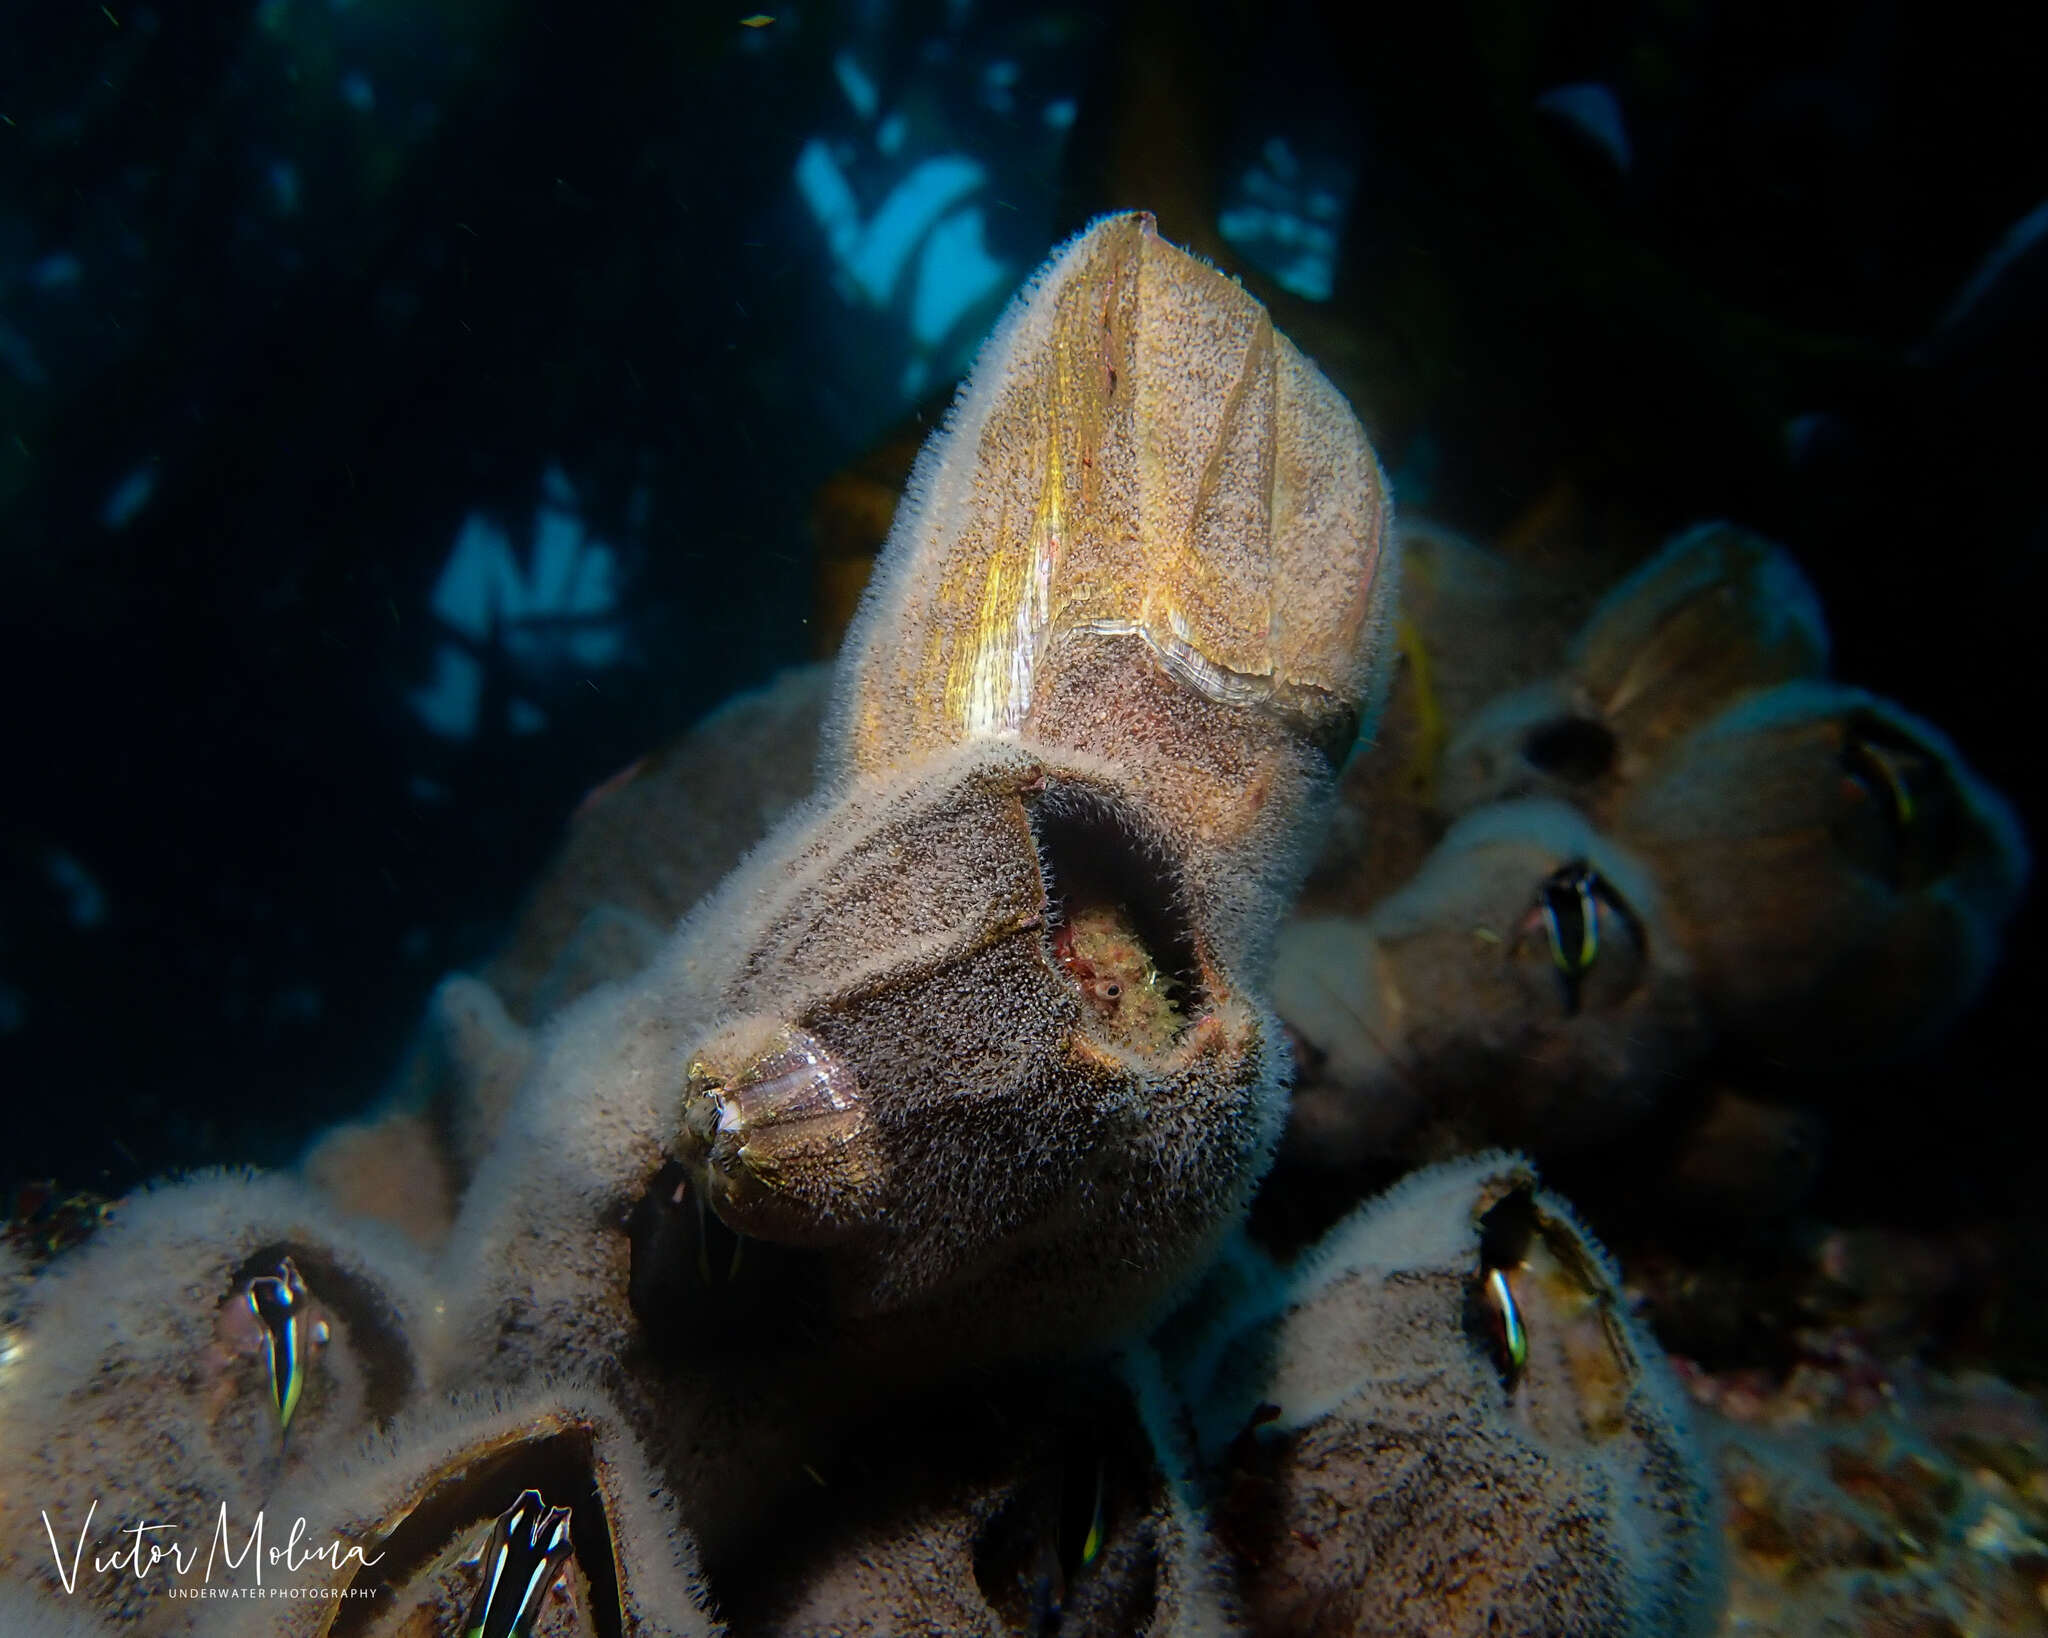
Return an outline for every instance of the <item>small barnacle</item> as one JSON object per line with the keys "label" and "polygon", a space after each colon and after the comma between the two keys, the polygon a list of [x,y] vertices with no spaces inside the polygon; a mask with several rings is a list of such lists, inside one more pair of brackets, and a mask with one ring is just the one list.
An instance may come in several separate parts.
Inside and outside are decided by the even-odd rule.
{"label": "small barnacle", "polygon": [[1492,805],[1458,821],[1409,884],[1360,917],[1299,917],[1281,927],[1277,949],[1274,1004],[1307,1047],[1314,1074],[1295,1092],[1289,1152],[1318,1167],[1411,1156],[1448,1134],[1466,1148],[1508,1141],[1550,1152],[1616,1136],[1648,1115],[1705,1041],[1683,948],[1669,933],[1656,882],[1633,857],[1563,803],[1535,800]]}
{"label": "small barnacle", "polygon": [[1745,1044],[1791,1064],[1871,1062],[1928,1043],[1952,1022],[1987,980],[2003,928],[2022,896],[2029,868],[2025,842],[2009,804],[1977,777],[1939,730],[1887,701],[1849,687],[1799,682],[1746,698],[1683,739],[1618,809],[1615,827],[1663,883],[1674,930],[1687,949],[1716,1026]]}
{"label": "small barnacle", "polygon": [[[1204,1461],[1229,1471],[1217,1531],[1237,1548],[1250,1624],[1259,1633],[1335,1635],[1366,1631],[1664,1638],[1707,1631],[1719,1609],[1716,1509],[1708,1462],[1688,1431],[1686,1401],[1625,1309],[1615,1269],[1560,1200],[1538,1189],[1526,1163],[1498,1152],[1421,1171],[1341,1224],[1299,1261],[1281,1289],[1221,1314],[1174,1357]],[[1446,1588],[1445,1565],[1456,1564],[1456,1591]]]}
{"label": "small barnacle", "polygon": [[337,1546],[302,1568],[297,1584],[307,1591],[288,1607],[252,1612],[245,1630],[273,1638],[409,1638],[427,1632],[473,1638],[621,1638],[702,1638],[715,1628],[702,1608],[693,1542],[663,1505],[661,1484],[612,1401],[587,1388],[567,1388],[508,1400],[460,1401],[402,1423],[360,1463],[338,1468],[316,1489],[293,1498],[310,1536]]}
{"label": "small barnacle", "polygon": [[[60,1257],[21,1293],[15,1329],[21,1344],[0,1400],[0,1456],[18,1481],[0,1489],[0,1573],[52,1582],[39,1513],[76,1533],[97,1501],[102,1520],[116,1496],[129,1517],[187,1521],[195,1494],[243,1519],[347,1456],[412,1402],[430,1365],[417,1345],[431,1324],[427,1271],[397,1235],[338,1220],[319,1195],[286,1178],[215,1174],[141,1191],[85,1245]],[[145,1632],[173,1627],[179,1613],[136,1578],[107,1574],[79,1584],[78,1602]]]}
{"label": "small barnacle", "polygon": [[791,1244],[826,1244],[846,1232],[869,1175],[868,1107],[853,1067],[805,1027],[750,1018],[728,1028],[705,1044],[690,1062],[677,1145],[699,1200],[711,1206],[735,1232]]}
{"label": "small barnacle", "polygon": [[1714,521],[1685,531],[1609,591],[1576,635],[1560,674],[1498,696],[1472,716],[1446,751],[1440,799],[1445,813],[1459,815],[1493,801],[1533,795],[1565,799],[1604,823],[1631,785],[1648,776],[1675,741],[1747,692],[1825,673],[1829,640],[1817,597],[1794,561],[1780,546],[1733,525]]}

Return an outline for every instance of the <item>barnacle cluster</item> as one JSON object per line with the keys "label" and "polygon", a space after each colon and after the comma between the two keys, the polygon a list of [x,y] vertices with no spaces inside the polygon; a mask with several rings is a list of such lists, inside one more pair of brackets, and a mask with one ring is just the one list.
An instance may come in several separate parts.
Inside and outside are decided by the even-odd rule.
{"label": "barnacle cluster", "polygon": [[1713,1049],[1722,1065],[1835,1070],[1884,1062],[1937,1040],[1982,988],[2028,873],[2027,852],[2009,805],[1972,772],[1939,730],[1890,702],[1828,679],[1829,640],[1816,595],[1784,549],[1727,523],[1687,530],[1604,595],[1572,630],[1558,587],[1534,587],[1514,561],[1425,525],[1409,525],[1403,545],[1412,594],[1403,612],[1403,665],[1377,751],[1346,776],[1346,810],[1280,943],[1273,1001],[1304,1047],[1287,1149],[1306,1166],[1396,1166],[1497,1142],[1553,1158],[1625,1134],[1659,1114],[1694,1123],[1677,1172],[1723,1203],[1741,1194],[1740,1172],[1765,1200],[1804,1139],[1800,1120],[1732,1090],[1693,1113],[1667,1107]]}
{"label": "barnacle cluster", "polygon": [[[1292,1141],[1315,1151],[1421,1157],[1417,1132],[1560,1145],[1631,1121],[1709,1032],[1772,1029],[1771,1002],[1715,958],[1730,837],[1754,873],[1803,845],[1812,929],[1852,913],[1929,964],[1977,952],[1900,1030],[1934,1028],[1980,972],[2017,848],[1944,744],[1897,710],[1818,680],[1826,645],[1773,549],[1724,532],[1683,541],[1595,612],[1557,673],[1509,697],[1441,662],[1428,699],[1396,694],[1386,738],[1428,751],[1372,778],[1424,778],[1446,824],[1381,892],[1364,809],[1317,869],[1318,915],[1286,921],[1393,653],[1450,655],[1417,631],[1471,547],[1413,530],[1419,589],[1400,628],[1384,480],[1351,410],[1241,289],[1122,215],[1069,244],[1018,300],[925,457],[831,684],[792,676],[595,793],[496,963],[442,985],[394,1103],[319,1142],[298,1179],[217,1175],[157,1186],[32,1278],[1,1241],[0,1614],[11,1631],[555,1634],[1702,1633],[1717,1619],[1722,1579],[1710,1479],[1683,1405],[1604,1252],[1520,1157],[1492,1150],[1422,1169],[1282,1265],[1239,1231],[1288,1123],[1289,1028],[1314,1054]],[[288,1585],[350,1596],[214,1603],[185,1597],[216,1531],[239,1552],[260,1509],[276,1535],[304,1519],[296,1560],[212,1561],[212,1586]],[[1780,947],[1814,985],[1859,983],[1856,954],[1794,932]]]}

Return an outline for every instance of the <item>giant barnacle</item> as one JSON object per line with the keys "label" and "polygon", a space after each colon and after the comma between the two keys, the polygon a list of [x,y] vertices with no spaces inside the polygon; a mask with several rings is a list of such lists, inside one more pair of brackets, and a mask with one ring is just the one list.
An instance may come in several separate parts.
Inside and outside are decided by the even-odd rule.
{"label": "giant barnacle", "polygon": [[[134,1632],[217,1631],[217,1606],[171,1595],[191,1569],[44,1553],[40,1515],[98,1549],[141,1517],[200,1544],[214,1521],[303,1520],[315,1552],[286,1570],[324,1600],[233,1612],[246,1629],[314,1633],[673,1633],[1283,1631],[1306,1599],[1325,1628],[1393,1599],[1408,1630],[1495,1631],[1497,1612],[1434,1574],[1418,1531],[1456,1530],[1458,1586],[1501,1586],[1517,1630],[1690,1632],[1713,1603],[1691,1447],[1601,1257],[1516,1162],[1440,1177],[1360,1224],[1284,1290],[1300,1323],[1218,1298],[1217,1263],[1280,1139],[1288,1048],[1268,1001],[1275,936],[1376,683],[1394,580],[1382,475],[1350,408],[1245,292],[1129,215],[1105,219],[1062,251],[1013,307],[925,458],[842,660],[822,733],[823,783],[665,937],[660,890],[595,904],[572,869],[551,879],[496,980],[452,979],[437,996],[412,1103],[323,1143],[311,1172],[411,1235],[355,1228],[329,1195],[276,1181],[213,1177],[153,1191],[91,1245],[12,1294],[0,1426],[0,1571],[23,1622],[118,1621]],[[1527,937],[1532,992],[1576,1020],[1659,993],[1653,907],[1620,856],[1544,833],[1505,846],[1506,936]],[[1291,1442],[1275,1479],[1291,1518],[1327,1512],[1306,1440],[1388,1429],[1405,1466],[1327,1562],[1239,1551],[1252,1530],[1216,1430],[1235,1436],[1277,1398]],[[608,795],[649,817],[612,840],[658,846],[659,803],[630,777]],[[1175,1335],[1217,1338],[1200,1360],[1153,1353],[1143,1338],[1190,1300]],[[1411,1497],[1414,1470],[1443,1460],[1453,1492]],[[1366,1504],[1382,1475],[1356,1460],[1340,1480]],[[260,1555],[223,1574],[222,1586],[281,1572]]]}

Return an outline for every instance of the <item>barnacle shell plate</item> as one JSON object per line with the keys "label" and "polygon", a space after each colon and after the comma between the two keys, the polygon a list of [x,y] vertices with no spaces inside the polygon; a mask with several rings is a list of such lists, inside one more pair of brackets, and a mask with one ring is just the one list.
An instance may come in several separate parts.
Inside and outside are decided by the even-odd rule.
{"label": "barnacle shell plate", "polygon": [[877,580],[849,639],[837,743],[849,767],[870,770],[970,737],[1027,734],[1068,642],[1134,637],[1181,684],[1219,703],[1271,712],[1342,755],[1364,702],[1373,633],[1386,589],[1380,563],[1388,503],[1374,456],[1342,397],[1274,327],[1264,309],[1232,281],[1159,238],[1149,215],[1131,214],[1101,221],[1052,261],[991,338],[948,427],[922,457]]}

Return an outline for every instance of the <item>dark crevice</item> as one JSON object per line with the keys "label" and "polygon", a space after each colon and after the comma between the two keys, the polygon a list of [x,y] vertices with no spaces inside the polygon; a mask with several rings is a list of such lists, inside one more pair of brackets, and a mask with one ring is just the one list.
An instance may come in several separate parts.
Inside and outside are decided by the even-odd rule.
{"label": "dark crevice", "polygon": [[1482,1270],[1515,1268],[1526,1259],[1538,1228],[1538,1218],[1532,1191],[1524,1186],[1509,1191],[1480,1217],[1481,1236],[1480,1257]]}
{"label": "dark crevice", "polygon": [[1572,716],[1548,721],[1532,729],[1524,741],[1522,753],[1527,764],[1536,770],[1574,784],[1588,784],[1611,771],[1618,749],[1614,734],[1603,724],[1588,717]]}
{"label": "dark crevice", "polygon": [[656,1174],[629,1217],[630,1264],[628,1296],[649,1349],[657,1359],[675,1363],[768,1344],[812,1342],[822,1333],[827,1305],[824,1264],[818,1253],[736,1234],[713,1210],[703,1207],[683,1165],[672,1161]]}
{"label": "dark crevice", "polygon": [[[1025,1478],[981,1527],[973,1545],[972,1569],[978,1589],[1009,1632],[1021,1638],[1052,1638],[1077,1626],[1093,1630],[1089,1616],[1101,1617],[1095,1571],[1143,1525],[1145,1469],[1125,1443],[1084,1419],[1065,1426],[1051,1459]],[[1117,1630],[1140,1630],[1156,1601],[1157,1545],[1148,1539],[1137,1545],[1145,1557],[1127,1600],[1137,1608],[1117,1609]]]}
{"label": "dark crevice", "polygon": [[1526,1263],[1544,1228],[1530,1188],[1521,1185],[1507,1193],[1482,1215],[1479,1265],[1467,1287],[1463,1318],[1465,1333],[1493,1360],[1504,1389],[1512,1393],[1526,1364],[1526,1340],[1518,1340],[1522,1323],[1508,1274]]}

